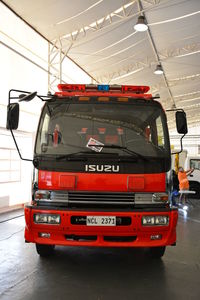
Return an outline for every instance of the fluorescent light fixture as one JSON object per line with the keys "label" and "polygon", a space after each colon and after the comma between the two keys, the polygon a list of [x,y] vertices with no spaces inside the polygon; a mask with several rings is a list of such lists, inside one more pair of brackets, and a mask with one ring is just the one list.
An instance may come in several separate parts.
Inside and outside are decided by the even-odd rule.
{"label": "fluorescent light fixture", "polygon": [[161,65],[159,65],[161,64],[157,65],[156,70],[155,68],[154,74],[159,75],[163,74],[163,70]]}
{"label": "fluorescent light fixture", "polygon": [[134,25],[134,29],[137,31],[142,32],[147,30],[148,28],[147,23],[146,25],[146,21],[144,17],[145,16],[139,16],[138,19],[137,23]]}

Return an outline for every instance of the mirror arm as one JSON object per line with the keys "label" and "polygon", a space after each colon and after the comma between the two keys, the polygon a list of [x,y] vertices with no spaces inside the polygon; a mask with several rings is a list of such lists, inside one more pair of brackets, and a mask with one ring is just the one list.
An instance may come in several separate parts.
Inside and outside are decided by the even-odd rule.
{"label": "mirror arm", "polygon": [[180,108],[176,108],[172,109],[166,109],[166,112],[175,111],[179,111],[184,112],[184,110]]}
{"label": "mirror arm", "polygon": [[[30,92],[20,90],[12,89],[10,90],[9,90],[8,105],[10,105],[11,101],[11,100],[15,99],[19,99],[19,97],[11,97],[11,93],[14,92],[21,93],[30,94]],[[53,99],[57,96],[53,95],[49,95],[45,96],[40,95],[36,95],[40,100],[44,102],[49,101],[49,99]]]}
{"label": "mirror arm", "polygon": [[20,90],[12,89],[10,90],[9,90],[8,105],[10,105],[10,100],[13,99],[19,99],[19,97],[11,97],[11,93],[13,92],[26,93],[26,94],[30,92]]}
{"label": "mirror arm", "polygon": [[180,151],[170,153],[173,155],[175,154],[179,154],[183,151],[183,147],[182,140],[186,134],[184,134],[180,139],[180,143],[181,147]]}
{"label": "mirror arm", "polygon": [[31,161],[32,163],[32,160],[30,159],[24,159],[21,155],[20,151],[17,144],[13,131],[11,128],[11,125],[10,127],[10,131],[13,139],[18,152],[20,159],[26,161]]}
{"label": "mirror arm", "polygon": [[9,90],[8,105],[9,106],[10,106],[11,94],[11,90]]}

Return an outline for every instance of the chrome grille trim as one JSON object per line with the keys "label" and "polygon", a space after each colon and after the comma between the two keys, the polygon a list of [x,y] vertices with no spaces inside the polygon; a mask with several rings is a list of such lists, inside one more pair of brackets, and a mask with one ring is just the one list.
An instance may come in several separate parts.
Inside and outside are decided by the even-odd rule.
{"label": "chrome grille trim", "polygon": [[51,191],[50,195],[50,199],[53,201],[57,201],[55,200],[62,201],[68,201],[68,192],[62,191]]}
{"label": "chrome grille trim", "polygon": [[114,192],[81,192],[71,191],[67,192],[63,191],[52,191],[51,193],[50,200],[48,200],[48,203],[53,205],[53,203],[58,203],[64,205],[62,206],[70,207],[83,206],[81,207],[87,206],[85,207],[91,206],[89,207],[108,206],[113,206],[111,207],[122,206],[133,207],[135,202],[135,197],[134,193],[126,192],[122,192],[118,193]]}

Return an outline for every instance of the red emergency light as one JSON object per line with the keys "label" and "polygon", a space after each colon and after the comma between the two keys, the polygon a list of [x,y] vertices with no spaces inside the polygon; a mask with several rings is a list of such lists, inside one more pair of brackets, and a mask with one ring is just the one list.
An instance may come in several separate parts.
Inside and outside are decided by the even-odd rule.
{"label": "red emergency light", "polygon": [[82,84],[58,84],[58,87],[59,91],[63,91],[61,92],[66,91],[85,91],[86,89],[86,85]]}
{"label": "red emergency light", "polygon": [[132,92],[136,93],[143,94],[147,93],[150,89],[150,87],[148,86],[138,86],[126,85],[122,85],[121,88],[122,92]]}

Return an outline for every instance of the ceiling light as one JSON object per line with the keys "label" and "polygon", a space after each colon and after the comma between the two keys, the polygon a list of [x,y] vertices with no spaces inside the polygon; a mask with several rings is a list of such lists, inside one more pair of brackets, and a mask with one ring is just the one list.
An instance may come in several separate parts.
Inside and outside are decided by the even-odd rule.
{"label": "ceiling light", "polygon": [[161,65],[159,65],[161,64],[157,65],[156,70],[155,68],[154,74],[159,75],[163,74],[163,70]]}
{"label": "ceiling light", "polygon": [[144,17],[145,16],[139,16],[138,19],[137,23],[134,25],[134,29],[137,31],[138,31],[142,32],[147,30],[148,28],[147,23],[146,25],[146,21]]}

